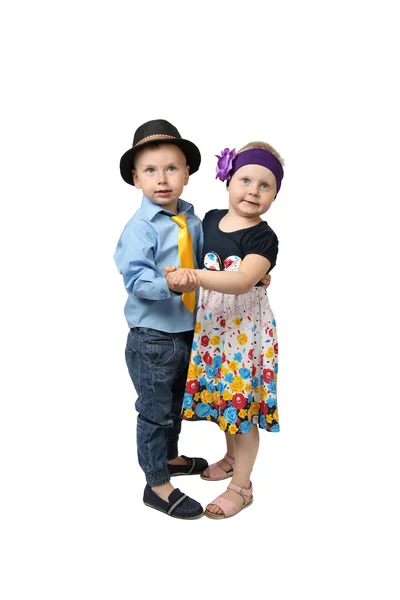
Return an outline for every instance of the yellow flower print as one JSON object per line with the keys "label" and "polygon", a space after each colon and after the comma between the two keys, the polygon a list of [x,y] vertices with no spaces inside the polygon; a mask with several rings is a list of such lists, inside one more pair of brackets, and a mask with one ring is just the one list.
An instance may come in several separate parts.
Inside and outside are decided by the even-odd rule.
{"label": "yellow flower print", "polygon": [[231,424],[228,429],[228,432],[231,434],[236,434],[237,430],[238,432],[238,428],[235,424]]}
{"label": "yellow flower print", "polygon": [[194,397],[194,399],[197,403],[200,397],[200,392],[197,392]]}
{"label": "yellow flower print", "polygon": [[265,354],[266,358],[272,358],[274,355],[274,351],[272,347],[270,347]]}
{"label": "yellow flower print", "polygon": [[247,415],[247,410],[245,409],[241,409],[238,414],[241,419],[244,419]]}
{"label": "yellow flower print", "polygon": [[223,399],[226,401],[230,401],[232,398],[233,397],[231,393],[227,390],[226,389],[223,393]]}
{"label": "yellow flower print", "polygon": [[204,367],[200,367],[199,369],[198,376],[201,376],[205,374],[205,370]]}
{"label": "yellow flower print", "polygon": [[265,400],[268,394],[267,393],[266,389],[263,387],[261,387],[261,392],[260,397],[261,395],[261,400]]}
{"label": "yellow flower print", "polygon": [[212,395],[213,397],[213,401],[217,404],[219,405],[220,399],[220,392],[218,391],[214,391]]}
{"label": "yellow flower print", "polygon": [[242,333],[242,334],[237,335],[237,340],[240,345],[242,345],[246,344],[248,340],[248,336],[246,334]]}
{"label": "yellow flower print", "polygon": [[244,388],[244,380],[239,376],[235,376],[231,384],[230,385],[230,389],[235,392],[238,393],[238,392],[242,392]]}
{"label": "yellow flower print", "polygon": [[273,416],[271,414],[267,414],[266,416],[266,420],[268,423],[272,423],[273,419]]}
{"label": "yellow flower print", "polygon": [[220,337],[216,335],[214,336],[210,339],[210,344],[212,345],[216,345],[220,344]]}
{"label": "yellow flower print", "polygon": [[234,360],[232,360],[231,362],[230,360],[228,367],[230,371],[234,371],[237,370],[238,366],[238,362]]}
{"label": "yellow flower print", "polygon": [[238,317],[234,320],[234,324],[237,326],[240,326],[242,321],[242,319]]}
{"label": "yellow flower print", "polygon": [[186,409],[184,412],[185,417],[189,419],[192,418],[195,413],[194,412],[192,409]]}
{"label": "yellow flower print", "polygon": [[221,368],[221,375],[222,377],[228,373],[229,371],[228,369],[224,364]]}
{"label": "yellow flower print", "polygon": [[206,403],[211,403],[212,401],[212,394],[207,390],[203,390],[200,395],[203,402]]}
{"label": "yellow flower print", "polygon": [[191,380],[195,379],[198,375],[198,373],[199,369],[197,365],[193,363],[192,363],[189,365],[187,378],[190,380]]}
{"label": "yellow flower print", "polygon": [[201,330],[201,324],[200,322],[196,322],[195,326],[194,331],[196,334],[200,332]]}
{"label": "yellow flower print", "polygon": [[225,418],[221,416],[219,419],[219,426],[221,430],[225,431],[227,427],[227,422]]}
{"label": "yellow flower print", "polygon": [[248,416],[249,420],[251,420],[253,416],[258,414],[259,412],[259,406],[257,402],[252,402],[249,409],[248,410]]}
{"label": "yellow flower print", "polygon": [[247,393],[249,393],[251,390],[251,383],[250,385],[249,383],[245,385],[245,388],[244,388]]}
{"label": "yellow flower print", "polygon": [[275,409],[275,410],[272,416],[273,416],[273,418],[276,422],[280,422],[279,421],[278,409]]}

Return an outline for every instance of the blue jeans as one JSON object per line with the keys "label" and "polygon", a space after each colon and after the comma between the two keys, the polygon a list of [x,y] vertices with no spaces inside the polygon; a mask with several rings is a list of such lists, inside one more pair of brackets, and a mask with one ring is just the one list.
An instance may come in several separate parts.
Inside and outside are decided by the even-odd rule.
{"label": "blue jeans", "polygon": [[132,328],[128,335],[125,355],[128,369],[138,397],[135,406],[138,412],[137,425],[137,447],[139,463],[145,474],[147,483],[152,487],[167,483],[170,479],[168,468],[168,460],[178,457],[178,440],[181,428],[181,410],[193,337],[193,331],[177,333],[167,333],[147,328]]}

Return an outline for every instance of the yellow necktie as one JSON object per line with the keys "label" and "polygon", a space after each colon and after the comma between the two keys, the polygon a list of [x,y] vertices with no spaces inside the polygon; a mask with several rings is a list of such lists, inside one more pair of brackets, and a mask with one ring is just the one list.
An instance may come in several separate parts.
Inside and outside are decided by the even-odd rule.
{"label": "yellow necktie", "polygon": [[[179,215],[171,217],[174,222],[178,224],[180,228],[178,236],[178,247],[180,263],[180,267],[183,268],[194,269],[193,248],[192,241],[186,222],[186,215]],[[196,292],[182,293],[182,300],[186,308],[193,313],[196,305]]]}

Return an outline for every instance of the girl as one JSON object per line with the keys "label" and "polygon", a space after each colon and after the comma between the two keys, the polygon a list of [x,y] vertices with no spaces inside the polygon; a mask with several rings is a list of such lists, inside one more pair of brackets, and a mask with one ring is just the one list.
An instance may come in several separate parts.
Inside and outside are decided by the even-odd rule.
{"label": "girl", "polygon": [[[258,451],[259,439],[258,428],[274,432],[279,430],[276,390],[278,366],[278,348],[275,319],[269,304],[267,290],[260,285],[261,277],[275,266],[278,249],[278,238],[261,216],[268,211],[279,190],[283,176],[283,159],[271,146],[262,142],[247,143],[238,153],[225,149],[219,158],[216,176],[227,183],[229,198],[229,210],[212,210],[206,214],[203,222],[204,236],[204,270],[195,270],[201,285],[195,332],[182,411],[184,420],[192,421],[204,419],[216,422],[226,435],[227,452],[224,458],[204,471],[202,478],[215,481],[232,477],[232,481],[224,493],[207,506],[205,516],[216,519],[232,517],[253,502],[253,492],[250,477]],[[169,286],[172,290],[180,282],[185,270],[178,269],[167,276]]]}

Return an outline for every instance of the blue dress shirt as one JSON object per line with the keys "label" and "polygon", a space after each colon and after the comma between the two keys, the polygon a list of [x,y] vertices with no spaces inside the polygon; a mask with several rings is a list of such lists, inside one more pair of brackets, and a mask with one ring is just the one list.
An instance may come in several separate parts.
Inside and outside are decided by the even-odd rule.
{"label": "blue dress shirt", "polygon": [[[170,291],[163,273],[163,267],[170,265],[179,266],[178,241],[179,226],[170,218],[175,214],[148,200],[144,195],[141,206],[124,228],[118,243],[114,258],[119,271],[123,277],[128,296],[125,308],[125,314],[129,327],[145,327],[172,333],[193,330],[195,321],[195,313],[190,313],[182,302],[181,296]],[[178,199],[178,214],[185,214],[193,245],[195,268],[200,268],[203,245],[202,221],[196,216],[192,205],[180,199]]]}

